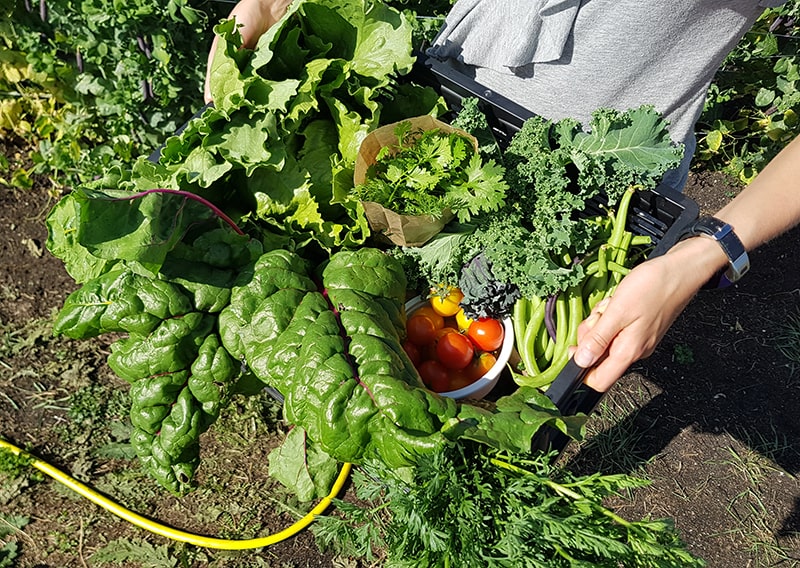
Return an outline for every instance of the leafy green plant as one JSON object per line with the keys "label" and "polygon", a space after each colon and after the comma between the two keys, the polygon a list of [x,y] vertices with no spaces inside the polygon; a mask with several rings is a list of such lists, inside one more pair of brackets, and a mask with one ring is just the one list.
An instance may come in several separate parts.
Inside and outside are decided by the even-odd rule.
{"label": "leafy green plant", "polygon": [[673,349],[673,360],[679,364],[684,365],[689,365],[695,362],[694,355],[693,351],[690,346],[683,344],[676,344]]}
{"label": "leafy green plant", "polygon": [[208,0],[171,0],[164,2],[137,0],[126,2],[47,0],[34,7],[31,2],[11,1],[11,16],[0,29],[5,50],[0,58],[0,129],[13,132],[37,148],[31,156],[33,164],[5,183],[20,185],[25,175],[46,174],[59,186],[70,186],[93,179],[115,164],[127,164],[139,154],[148,154],[202,106],[202,85],[212,26],[229,8]]}
{"label": "leafy green plant", "polygon": [[13,478],[26,474],[32,471],[32,461],[29,457],[21,455],[17,455],[3,448],[4,449],[0,449],[0,472]]}
{"label": "leafy green plant", "polygon": [[0,568],[13,568],[15,565],[15,561],[19,554],[19,548],[17,543],[13,541],[4,542],[5,537],[12,535],[17,531],[25,527],[29,523],[29,518],[22,516],[0,514]]}
{"label": "leafy green plant", "polygon": [[99,566],[112,564],[117,566],[128,565],[132,562],[138,565],[154,568],[174,568],[179,565],[179,559],[167,545],[154,545],[146,541],[121,538],[110,541],[92,554],[91,559],[93,563]]}
{"label": "leafy green plant", "polygon": [[468,222],[481,213],[492,212],[503,206],[507,184],[503,178],[504,168],[492,160],[484,162],[468,138],[457,132],[446,132],[440,129],[422,130],[414,128],[410,121],[403,121],[393,129],[398,142],[382,146],[375,157],[375,163],[368,168],[365,181],[354,188],[353,193],[358,199],[375,202],[400,214],[409,215],[429,215],[438,219],[446,209],[456,214],[460,222]]}
{"label": "leafy green plant", "polygon": [[790,1],[782,6],[766,10],[727,58],[712,84],[697,129],[698,144],[696,158],[698,165],[727,172],[746,184],[793,138],[800,132],[800,91],[797,84],[800,79],[800,2]]}
{"label": "leafy green plant", "polygon": [[410,481],[381,464],[370,463],[353,476],[359,504],[336,501],[338,515],[322,517],[311,527],[320,543],[337,551],[369,559],[385,554],[383,565],[393,567],[427,566],[432,567],[460,566],[465,568],[590,566],[601,567],[698,567],[706,564],[686,551],[670,521],[661,520],[627,521],[602,504],[604,498],[646,484],[643,480],[624,475],[593,475],[578,477],[554,466],[546,453],[521,457],[460,445],[422,460]]}

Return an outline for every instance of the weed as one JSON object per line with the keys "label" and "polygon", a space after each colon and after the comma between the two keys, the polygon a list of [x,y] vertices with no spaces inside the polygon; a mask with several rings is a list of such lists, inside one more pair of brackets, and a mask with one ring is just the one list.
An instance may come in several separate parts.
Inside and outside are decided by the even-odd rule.
{"label": "weed", "polygon": [[29,522],[29,517],[8,515],[0,514],[0,568],[10,568],[15,566],[15,560],[19,553],[19,549],[18,544],[14,541],[10,540],[6,542],[4,538],[19,533]]}
{"label": "weed", "polygon": [[6,477],[11,480],[19,478],[35,481],[42,481],[45,476],[32,466],[33,459],[29,456],[25,455],[17,455],[10,451],[0,447],[0,479]]}
{"label": "weed", "polygon": [[587,438],[580,448],[580,460],[589,462],[592,471],[616,472],[620,471],[641,473],[642,466],[648,462],[637,453],[637,447],[646,432],[636,421],[645,394],[640,392],[636,396],[626,393],[602,401],[593,417],[587,424]]}
{"label": "weed", "polygon": [[237,447],[245,447],[250,445],[253,439],[273,433],[281,428],[280,420],[281,404],[267,393],[263,391],[255,396],[241,397],[235,397],[214,425],[214,432],[223,444]]}
{"label": "weed", "polygon": [[748,551],[752,556],[755,567],[768,567],[780,565],[782,562],[796,560],[777,538],[774,525],[775,521],[774,515],[764,503],[758,491],[752,487],[748,487],[739,494],[731,503],[728,508],[728,512],[737,520],[737,526],[731,531],[739,534],[741,538],[748,546]]}
{"label": "weed", "polygon": [[775,339],[776,348],[789,362],[794,371],[800,364],[800,309],[796,315],[787,315],[786,319],[778,324],[778,333]]}
{"label": "weed", "polygon": [[735,519],[736,525],[730,532],[736,533],[747,546],[756,567],[776,566],[782,562],[794,560],[785,545],[779,540],[775,513],[769,509],[764,500],[770,484],[768,476],[784,472],[774,464],[776,459],[791,448],[791,443],[773,427],[773,436],[769,438],[743,430],[737,434],[744,441],[743,445],[738,444],[727,447],[729,457],[721,462],[730,467],[743,481],[741,491],[731,498],[727,508],[728,513]]}
{"label": "weed", "polygon": [[98,566],[111,564],[128,566],[132,563],[153,568],[174,568],[178,566],[178,559],[171,552],[167,545],[155,546],[148,542],[141,540],[131,540],[123,538],[111,541],[94,553],[91,557],[93,564]]}
{"label": "weed", "polygon": [[692,349],[688,345],[680,344],[676,344],[673,349],[673,361],[679,364],[684,365],[689,365],[694,363],[694,355]]}

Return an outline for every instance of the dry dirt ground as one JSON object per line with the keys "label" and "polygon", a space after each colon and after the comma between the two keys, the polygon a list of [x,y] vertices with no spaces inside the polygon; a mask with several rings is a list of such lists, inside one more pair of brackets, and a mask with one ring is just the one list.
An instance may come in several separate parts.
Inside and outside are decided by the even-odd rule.
{"label": "dry dirt ground", "polygon": [[[593,434],[585,444],[572,446],[565,456],[578,471],[633,472],[653,480],[652,484],[613,504],[624,517],[672,517],[689,548],[715,568],[743,568],[753,566],[800,566],[800,395],[800,362],[793,363],[778,348],[790,317],[800,318],[800,269],[796,266],[800,230],[794,230],[752,254],[752,271],[740,284],[726,290],[702,292],[689,306],[652,357],[634,366],[609,394],[590,423]],[[268,534],[290,524],[302,506],[294,502],[267,478],[266,456],[280,431],[276,407],[266,398],[240,403],[203,438],[202,465],[196,478],[200,488],[183,499],[171,496],[142,474],[126,450],[125,396],[127,385],[106,368],[107,340],[74,342],[50,337],[51,316],[74,286],[60,263],[45,250],[45,215],[54,202],[44,187],[24,191],[0,188],[0,436],[32,452],[135,511],[175,527],[203,534],[240,538]],[[0,526],[0,566],[55,568],[108,566],[345,567],[359,564],[319,552],[309,531],[274,546],[253,551],[223,552],[175,543],[132,526],[48,479],[0,477],[0,517],[25,516],[18,530]],[[693,174],[686,192],[705,211],[715,211],[737,191],[720,175]],[[18,545],[14,563],[2,562],[9,543]],[[800,352],[800,324],[795,347]]]}

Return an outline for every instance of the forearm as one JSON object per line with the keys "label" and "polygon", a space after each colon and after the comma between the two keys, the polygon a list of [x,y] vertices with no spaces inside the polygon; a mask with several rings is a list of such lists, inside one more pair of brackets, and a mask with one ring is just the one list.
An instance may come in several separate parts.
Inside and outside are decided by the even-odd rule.
{"label": "forearm", "polygon": [[734,229],[747,250],[751,250],[791,228],[800,222],[800,136],[794,140],[760,172],[756,179],[734,199],[715,215],[730,224]]}
{"label": "forearm", "polygon": [[[800,136],[791,143],[758,175],[756,179],[729,203],[714,215],[731,225],[747,250],[751,251],[767,241],[786,231],[800,222]],[[694,237],[676,245],[666,254],[675,267],[676,276],[699,288],[710,276],[727,265],[727,259],[718,243],[706,237]]]}
{"label": "forearm", "polygon": [[[649,355],[687,304],[709,278],[728,264],[727,256],[717,242],[708,237],[698,236],[678,242],[665,254],[647,261],[636,267],[623,279],[611,300],[600,309],[596,308],[591,316],[581,324],[575,360],[579,365],[592,368],[586,378],[586,383],[598,390],[605,391],[622,375],[632,362]],[[752,250],[800,222],[800,137],[786,147],[760,174],[750,185],[715,215],[732,226],[747,250]]]}

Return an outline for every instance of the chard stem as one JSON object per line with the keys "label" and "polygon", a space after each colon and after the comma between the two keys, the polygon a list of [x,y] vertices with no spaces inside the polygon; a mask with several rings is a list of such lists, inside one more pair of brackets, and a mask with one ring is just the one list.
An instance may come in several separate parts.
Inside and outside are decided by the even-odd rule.
{"label": "chard stem", "polygon": [[115,198],[115,200],[132,200],[140,198],[152,193],[171,194],[181,196],[185,198],[192,199],[208,207],[212,212],[226,223],[239,235],[246,235],[232,219],[219,208],[208,200],[198,195],[188,191],[163,188],[156,188],[131,194],[131,196]]}

